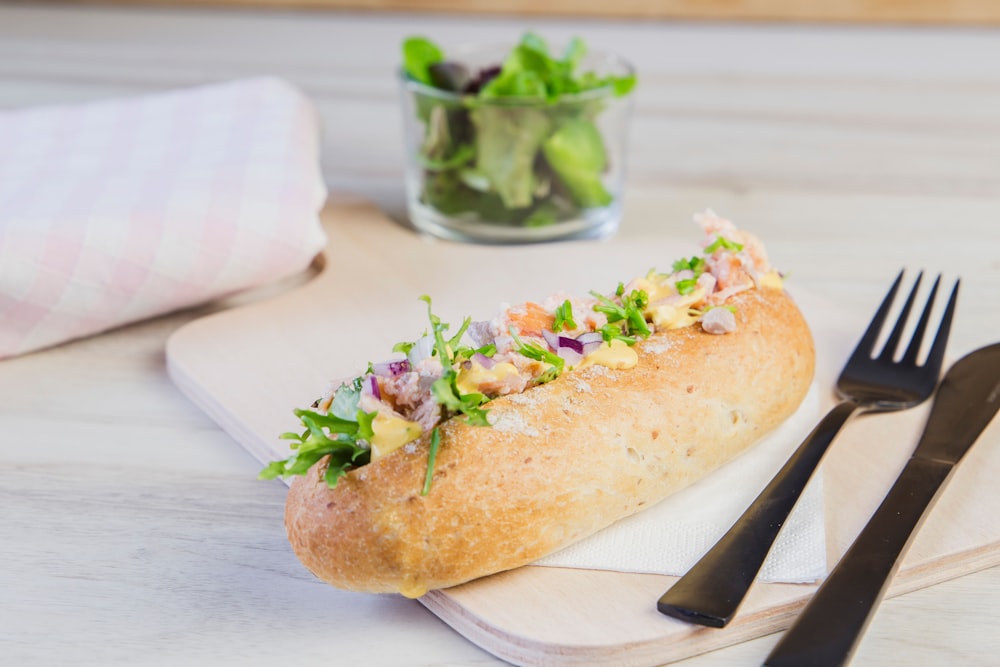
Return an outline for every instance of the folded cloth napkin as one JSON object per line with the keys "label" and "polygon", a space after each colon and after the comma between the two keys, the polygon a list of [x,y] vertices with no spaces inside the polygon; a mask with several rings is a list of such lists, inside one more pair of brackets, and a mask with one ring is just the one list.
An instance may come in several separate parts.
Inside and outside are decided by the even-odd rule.
{"label": "folded cloth napkin", "polygon": [[305,269],[326,242],[317,215],[327,195],[319,169],[319,126],[311,101],[288,83],[272,78],[255,78],[124,99],[0,112],[0,358],[16,355],[206,301],[285,277]]}
{"label": "folded cloth napkin", "polygon": [[[815,425],[819,415],[819,395],[815,383],[796,413],[752,449],[705,478],[651,508],[617,523],[595,535],[538,561],[537,565],[673,575],[682,576],[725,533],[764,487]],[[818,473],[807,487],[783,529],[760,573],[761,581],[792,583],[813,582],[825,577],[827,570],[822,478]]]}

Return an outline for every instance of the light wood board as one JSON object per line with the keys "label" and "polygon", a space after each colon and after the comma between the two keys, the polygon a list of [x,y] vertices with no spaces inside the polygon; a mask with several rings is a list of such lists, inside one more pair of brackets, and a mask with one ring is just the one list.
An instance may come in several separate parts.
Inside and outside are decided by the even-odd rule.
{"label": "light wood board", "polygon": [[[561,289],[576,291],[600,288],[695,251],[695,242],[658,238],[503,247],[464,245],[425,239],[393,223],[365,201],[333,198],[322,215],[330,240],[314,279],[292,292],[190,323],[172,336],[167,345],[167,367],[177,386],[261,461],[283,456],[284,444],[275,435],[296,428],[291,409],[310,403],[331,379],[353,375],[369,361],[383,358],[393,344],[426,329],[426,309],[416,297],[429,293],[444,321],[490,317],[498,304],[540,297]],[[656,613],[654,600],[674,581],[672,577],[538,567],[528,567],[423,596],[423,604],[463,635],[499,657],[520,665],[657,665],[720,648],[785,628],[816,586],[766,583],[755,587],[736,620],[723,630],[693,628]],[[1000,428],[994,423],[966,459],[914,543],[889,592],[889,597],[1000,563],[1000,487],[993,481],[1000,472]],[[823,463],[828,549],[831,564],[844,551],[881,499],[908,456],[926,416],[927,405],[907,412],[859,419],[848,426]],[[816,337],[820,386],[830,387],[870,313],[850,312],[795,290]]]}

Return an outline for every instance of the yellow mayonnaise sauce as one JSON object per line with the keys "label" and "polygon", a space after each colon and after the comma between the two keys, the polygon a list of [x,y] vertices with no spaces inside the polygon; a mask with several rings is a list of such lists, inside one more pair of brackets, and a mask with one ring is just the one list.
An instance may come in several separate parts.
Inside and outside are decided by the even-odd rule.
{"label": "yellow mayonnaise sauce", "polygon": [[373,420],[372,425],[374,435],[370,443],[372,462],[388,454],[420,436],[423,430],[419,423],[406,420],[401,417],[380,411]]}
{"label": "yellow mayonnaise sauce", "polygon": [[634,349],[621,340],[612,340],[609,344],[603,345],[593,352],[585,356],[576,368],[582,368],[592,365],[600,365],[617,370],[628,369],[638,365],[638,356]]}
{"label": "yellow mayonnaise sauce", "polygon": [[473,361],[470,368],[464,368],[457,373],[456,386],[461,394],[481,393],[479,387],[484,384],[494,384],[501,383],[509,376],[519,374],[518,368],[509,362],[500,362],[488,369],[477,362]]}
{"label": "yellow mayonnaise sauce", "polygon": [[678,295],[670,285],[661,285],[657,291],[656,297],[650,294],[650,301],[644,312],[648,320],[652,322],[657,330],[677,329],[692,325],[698,320],[699,314],[691,312],[691,307],[705,298],[705,290],[699,286],[686,295],[681,296],[670,303],[661,303],[667,297],[674,297]]}
{"label": "yellow mayonnaise sauce", "polygon": [[760,286],[763,287],[775,289],[783,289],[783,278],[775,271],[771,271],[760,277]]}

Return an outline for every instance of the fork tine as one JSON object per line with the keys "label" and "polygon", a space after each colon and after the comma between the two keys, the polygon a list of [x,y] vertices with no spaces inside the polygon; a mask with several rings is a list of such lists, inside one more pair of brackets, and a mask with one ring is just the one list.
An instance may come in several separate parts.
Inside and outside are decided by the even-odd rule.
{"label": "fork tine", "polygon": [[915,329],[910,343],[902,359],[903,364],[916,365],[922,342],[930,317],[932,307],[935,300],[941,278],[940,273],[936,278],[929,294],[917,325]]}
{"label": "fork tine", "polygon": [[958,296],[960,280],[956,280],[947,304],[925,364],[925,368],[932,370],[935,374],[939,373],[943,360]]}
{"label": "fork tine", "polygon": [[882,351],[878,358],[884,361],[892,361],[901,339],[910,312],[914,303],[917,291],[922,279],[923,271],[919,272],[908,296],[897,318],[896,323],[887,339]]}
{"label": "fork tine", "polygon": [[874,348],[902,280],[905,269],[901,270],[870,323],[855,349],[852,358],[863,355],[870,358]]}

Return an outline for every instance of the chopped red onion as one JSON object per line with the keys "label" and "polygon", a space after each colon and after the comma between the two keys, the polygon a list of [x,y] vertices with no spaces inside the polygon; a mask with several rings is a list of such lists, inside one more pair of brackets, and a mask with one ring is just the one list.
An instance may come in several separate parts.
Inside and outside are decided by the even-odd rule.
{"label": "chopped red onion", "polygon": [[718,307],[708,310],[701,319],[701,325],[704,331],[713,334],[724,334],[736,331],[737,327],[735,316],[731,311],[724,307]]}
{"label": "chopped red onion", "polygon": [[495,338],[492,332],[491,322],[487,321],[477,321],[471,323],[467,330],[467,334],[477,347],[481,347],[495,343]]}
{"label": "chopped red onion", "polygon": [[472,356],[472,360],[479,364],[486,369],[492,369],[495,365],[496,362],[491,358],[481,353],[477,352]]}
{"label": "chopped red onion", "polygon": [[582,352],[584,356],[589,355],[601,347],[604,343],[603,335],[599,332],[589,332],[583,334],[577,338],[577,341],[581,343],[583,347]]}
{"label": "chopped red onion", "polygon": [[562,336],[547,330],[542,330],[543,335],[550,348],[571,366],[580,362],[583,357],[597,349],[603,342],[603,335],[599,332],[586,332],[575,338],[567,336]]}
{"label": "chopped red onion", "polygon": [[577,339],[565,336],[558,336],[558,345],[559,349],[568,348],[577,353],[583,355],[584,344],[578,341]]}
{"label": "chopped red onion", "polygon": [[557,350],[557,354],[570,366],[574,366],[580,362],[583,358],[583,354],[569,347],[561,347]]}
{"label": "chopped red onion", "polygon": [[559,338],[558,334],[552,331],[546,329],[542,329],[542,334],[548,344],[550,349],[554,351],[558,349],[559,345]]}
{"label": "chopped red onion", "polygon": [[381,394],[380,389],[376,375],[368,375],[370,391],[373,397],[378,400],[381,400]]}
{"label": "chopped red onion", "polygon": [[408,353],[407,357],[411,364],[415,366],[425,359],[431,357],[434,350],[435,341],[433,336],[427,335],[419,339],[415,343]]}
{"label": "chopped red onion", "polygon": [[373,374],[383,377],[397,377],[411,370],[409,359],[402,359],[400,360],[391,360],[372,364],[372,370]]}

